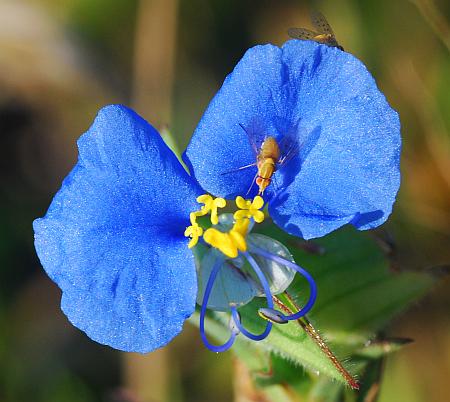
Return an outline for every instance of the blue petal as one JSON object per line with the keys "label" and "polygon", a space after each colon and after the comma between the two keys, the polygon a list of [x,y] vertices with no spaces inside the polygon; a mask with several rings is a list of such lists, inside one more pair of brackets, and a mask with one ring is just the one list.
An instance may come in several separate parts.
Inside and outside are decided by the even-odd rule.
{"label": "blue petal", "polygon": [[[186,151],[185,158],[193,173],[205,189],[215,194],[229,197],[246,194],[256,172],[255,167],[227,174],[222,173],[256,161],[247,134],[257,143],[269,135],[276,137],[280,144],[292,142],[294,148],[300,150],[294,158],[278,167],[272,187],[276,194],[269,204],[269,211],[277,224],[292,234],[306,238],[321,236],[347,223],[351,223],[360,229],[375,227],[385,221],[390,213],[399,185],[400,125],[397,113],[390,107],[363,64],[350,54],[314,42],[293,40],[286,43],[282,49],[269,45],[250,49],[227,79],[205,113]],[[247,128],[247,133],[239,126]]]}
{"label": "blue petal", "polygon": [[237,195],[245,195],[249,189],[256,174],[256,167],[240,170],[236,170],[248,164],[256,163],[256,155],[249,139],[249,135],[256,143],[261,142],[265,134],[276,134],[274,118],[277,114],[273,107],[273,96],[283,82],[281,71],[281,51],[277,46],[265,45],[249,49],[230,75],[226,79],[222,87],[211,102],[195,131],[183,158],[190,169],[191,173],[207,191],[217,196],[228,198],[233,198]]}
{"label": "blue petal", "polygon": [[122,106],[108,106],[101,110],[90,129],[78,140],[79,154],[78,162],[54,198],[45,217],[34,222],[36,250],[47,273],[63,290],[62,308],[72,323],[84,331],[94,340],[125,351],[147,352],[164,345],[180,332],[184,321],[194,310],[197,289],[195,267],[191,251],[187,247],[187,240],[183,235],[185,227],[189,225],[189,213],[197,209],[196,198],[202,191],[197,184],[190,178],[154,128],[132,111]]}
{"label": "blue petal", "polygon": [[[299,57],[299,41],[290,41],[283,48],[283,62],[291,67],[293,86],[297,81],[299,87],[298,102],[291,103],[294,112],[301,120],[300,126],[308,133],[300,154],[298,169],[288,166],[277,173],[277,181],[283,181],[283,176],[293,176],[292,182],[279,192],[268,208],[276,224],[290,233],[307,239],[322,236],[349,222],[361,230],[376,227],[385,221],[391,212],[400,183],[400,172],[399,168],[401,143],[399,118],[378,89],[374,80],[363,64],[351,55],[336,49],[311,43],[310,57],[302,61]],[[304,76],[308,77],[306,86]]]}

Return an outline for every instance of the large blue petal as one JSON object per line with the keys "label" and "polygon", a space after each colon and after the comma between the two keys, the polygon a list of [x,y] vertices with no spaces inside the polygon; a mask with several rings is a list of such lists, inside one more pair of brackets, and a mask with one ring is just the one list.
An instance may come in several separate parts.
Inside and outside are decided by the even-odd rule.
{"label": "large blue petal", "polygon": [[385,221],[390,213],[399,185],[400,124],[397,114],[388,104],[363,64],[350,54],[314,42],[293,40],[286,43],[282,49],[269,45],[250,49],[228,77],[206,111],[186,151],[185,159],[202,186],[212,193],[230,197],[246,193],[256,171],[256,167],[227,174],[220,173],[254,162],[255,158],[245,132],[239,125],[244,126],[257,143],[269,135],[275,136],[281,144],[292,143],[294,148],[299,150],[296,156],[283,165],[278,166],[272,187],[277,195],[269,203],[269,211],[277,224],[292,234],[306,238],[321,236],[349,222],[361,229],[374,227]]}
{"label": "large blue petal", "polygon": [[269,210],[276,223],[290,233],[307,239],[324,235],[349,222],[360,229],[374,228],[384,222],[391,212],[400,183],[399,163],[401,143],[399,118],[378,89],[373,78],[362,63],[351,55],[337,49],[311,43],[309,56],[304,60],[298,57],[302,42],[290,41],[283,48],[283,63],[290,66],[291,76],[289,82],[293,85],[298,82],[298,89],[291,88],[290,93],[298,92],[298,100],[291,102],[290,107],[296,111],[292,113],[300,118],[300,125],[307,135],[300,153],[300,164],[289,173],[289,165],[277,172],[283,182],[283,176],[291,176],[287,186],[270,202]]}
{"label": "large blue petal", "polygon": [[194,311],[197,288],[194,260],[183,233],[189,222],[189,213],[197,208],[195,199],[202,191],[185,171],[154,128],[132,111],[122,106],[108,106],[101,110],[90,129],[78,140],[79,154],[78,162],[54,198],[45,217],[34,222],[35,246],[44,269],[63,291],[62,308],[74,325],[86,332],[88,336],[97,341],[125,351],[147,352],[165,344],[180,332],[184,321]]}

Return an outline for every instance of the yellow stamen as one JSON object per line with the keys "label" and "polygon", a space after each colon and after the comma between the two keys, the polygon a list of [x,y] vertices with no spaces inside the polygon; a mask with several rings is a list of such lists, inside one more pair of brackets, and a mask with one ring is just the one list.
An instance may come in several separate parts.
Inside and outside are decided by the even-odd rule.
{"label": "yellow stamen", "polygon": [[243,219],[235,222],[232,228],[229,232],[221,232],[214,228],[210,228],[205,232],[203,237],[205,242],[218,249],[227,256],[231,258],[236,258],[239,251],[247,251],[247,244],[245,239],[250,221],[249,219]]}
{"label": "yellow stamen", "polygon": [[250,221],[249,219],[243,219],[241,220],[237,220],[234,224],[232,228],[229,233],[231,237],[236,245],[237,249],[241,251],[247,251],[247,246],[245,238],[247,234]]}
{"label": "yellow stamen", "polygon": [[231,231],[240,233],[241,235],[245,237],[247,234],[250,221],[248,218],[243,218],[245,219],[239,219],[235,222]]}
{"label": "yellow stamen", "polygon": [[247,248],[246,238],[251,218],[257,223],[261,223],[264,219],[264,213],[260,210],[264,205],[263,197],[257,196],[253,200],[246,200],[241,197],[236,197],[236,204],[240,209],[234,215],[235,222],[232,228],[227,232],[222,232],[214,228],[210,228],[205,231],[197,224],[197,217],[203,216],[210,214],[211,223],[216,226],[219,222],[218,209],[226,207],[226,201],[222,198],[213,198],[211,195],[205,194],[197,198],[198,202],[204,204],[199,211],[190,213],[190,219],[191,225],[185,229],[184,235],[191,238],[188,247],[192,248],[197,244],[200,237],[203,236],[205,242],[218,249],[225,255],[230,258],[236,258],[241,250],[243,253]]}
{"label": "yellow stamen", "polygon": [[205,231],[203,238],[204,238],[205,242],[218,249],[229,258],[236,258],[239,251],[246,251],[247,248],[245,239],[239,232],[231,230],[230,232],[224,233],[214,228],[210,228]]}
{"label": "yellow stamen", "polygon": [[203,233],[203,229],[195,222],[192,222],[192,215],[194,214],[191,214],[191,221],[192,225],[186,228],[185,233],[184,231],[184,236],[188,237],[192,238],[191,239],[188,244],[188,248],[192,248],[196,245],[197,245],[199,237],[201,237]]}
{"label": "yellow stamen", "polygon": [[196,216],[203,216],[211,212],[211,222],[214,226],[218,224],[218,214],[217,212],[218,208],[224,208],[226,205],[226,200],[222,198],[213,198],[211,195],[205,194],[197,197],[197,202],[205,204],[201,207],[201,211],[195,212]]}
{"label": "yellow stamen", "polygon": [[213,198],[211,195],[205,194],[197,197],[197,202],[204,204],[199,211],[194,212],[190,213],[190,218],[191,226],[187,227],[184,233],[185,237],[190,237],[191,239],[188,245],[189,248],[193,248],[197,244],[199,239],[203,234],[203,229],[198,225],[197,221],[197,217],[203,216],[209,213],[211,214],[211,223],[217,226],[218,222],[218,215],[217,210],[226,206],[226,201],[222,198]]}
{"label": "yellow stamen", "polygon": [[260,209],[264,206],[264,202],[263,197],[257,196],[252,200],[246,200],[242,197],[238,196],[235,201],[238,208],[241,209],[234,213],[234,218],[238,221],[245,218],[253,218],[255,222],[259,223],[263,222],[264,218],[264,213]]}
{"label": "yellow stamen", "polygon": [[191,212],[193,213],[190,213],[190,221],[192,225],[195,225],[196,224],[196,220],[197,216],[195,212]]}

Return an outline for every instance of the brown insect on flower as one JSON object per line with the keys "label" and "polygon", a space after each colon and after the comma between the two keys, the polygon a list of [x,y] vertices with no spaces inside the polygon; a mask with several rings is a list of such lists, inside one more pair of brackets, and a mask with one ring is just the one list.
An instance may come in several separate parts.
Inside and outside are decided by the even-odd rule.
{"label": "brown insect on flower", "polygon": [[254,153],[256,161],[250,164],[222,173],[226,174],[256,166],[257,171],[247,194],[251,191],[255,182],[258,187],[258,196],[263,195],[265,190],[272,182],[274,173],[299,153],[299,146],[290,135],[286,135],[279,141],[273,136],[265,136],[263,141],[258,145],[253,135],[241,124],[242,129],[246,132]]}
{"label": "brown insect on flower", "polygon": [[311,21],[314,27],[318,31],[314,31],[306,28],[288,28],[288,34],[291,38],[295,39],[308,40],[312,40],[332,47],[336,47],[341,50],[344,50],[342,46],[340,46],[336,39],[333,31],[330,25],[323,14],[317,11],[311,12]]}

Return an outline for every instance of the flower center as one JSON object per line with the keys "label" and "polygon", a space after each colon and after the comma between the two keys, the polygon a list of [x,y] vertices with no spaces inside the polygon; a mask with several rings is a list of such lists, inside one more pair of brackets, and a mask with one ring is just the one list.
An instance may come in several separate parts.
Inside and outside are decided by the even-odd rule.
{"label": "flower center", "polygon": [[[237,336],[241,334],[252,340],[261,341],[268,336],[274,324],[284,324],[304,316],[313,307],[317,292],[313,278],[302,268],[295,264],[289,252],[280,242],[263,235],[250,233],[253,223],[261,223],[266,219],[263,211],[264,201],[261,196],[256,196],[252,201],[239,196],[235,199],[236,209],[233,214],[228,213],[218,214],[218,209],[226,207],[227,203],[225,199],[206,194],[198,197],[197,201],[202,205],[199,210],[190,214],[190,224],[183,234],[190,239],[188,247],[192,248],[196,246],[200,238],[212,248],[203,255],[198,267],[199,283],[203,283],[203,290],[200,294],[200,332],[203,342],[211,351],[220,352],[227,350],[232,346]],[[275,309],[274,296],[285,291],[294,278],[295,271],[306,278],[310,287],[309,301],[298,312],[288,315]],[[217,311],[230,311],[229,339],[221,345],[214,345],[209,342],[205,329],[206,311],[211,297],[212,304]],[[266,323],[264,330],[260,333],[256,334],[246,329],[241,322],[238,307],[258,296],[266,297],[267,307],[258,309],[258,314]],[[197,222],[197,218],[210,215],[211,226],[205,229]],[[218,277],[222,289],[215,293],[214,286]],[[227,267],[229,272],[223,272],[223,267]],[[234,282],[229,284],[230,274]],[[220,298],[225,295],[225,302]],[[205,273],[207,280],[202,279]],[[253,273],[249,274],[248,267]],[[236,293],[232,289],[237,288]]]}
{"label": "flower center", "polygon": [[217,209],[226,207],[226,201],[222,198],[214,198],[207,194],[197,197],[198,202],[204,204],[199,210],[190,214],[191,225],[186,228],[184,235],[191,238],[188,247],[191,248],[195,246],[202,235],[206,243],[219,250],[226,256],[230,258],[237,258],[239,251],[243,252],[247,251],[247,243],[246,238],[251,220],[257,223],[263,222],[264,218],[264,214],[261,210],[264,205],[264,201],[261,196],[257,196],[252,200],[247,200],[242,197],[238,196],[235,201],[238,210],[234,212],[234,223],[231,229],[225,232],[213,227],[209,228],[204,232],[197,222],[197,217],[203,216],[210,214],[211,223],[216,226],[219,222]]}

